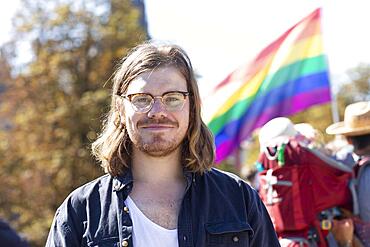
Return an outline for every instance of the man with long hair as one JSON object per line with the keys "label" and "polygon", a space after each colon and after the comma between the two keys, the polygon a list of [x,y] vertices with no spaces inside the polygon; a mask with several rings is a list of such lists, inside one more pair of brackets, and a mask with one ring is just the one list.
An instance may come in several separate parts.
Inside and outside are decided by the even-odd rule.
{"label": "man with long hair", "polygon": [[111,108],[99,137],[92,145],[92,152],[99,161],[107,174],[79,188],[70,194],[57,211],[48,237],[47,246],[215,246],[279,246],[273,226],[266,210],[257,193],[236,176],[211,168],[214,161],[214,146],[212,134],[201,119],[200,95],[191,63],[186,53],[178,46],[164,44],[146,43],[136,47],[125,57],[114,75]]}

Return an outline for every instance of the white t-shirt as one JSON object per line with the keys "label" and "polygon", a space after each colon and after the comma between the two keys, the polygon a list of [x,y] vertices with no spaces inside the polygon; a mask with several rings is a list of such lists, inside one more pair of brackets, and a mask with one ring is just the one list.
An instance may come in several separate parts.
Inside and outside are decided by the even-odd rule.
{"label": "white t-shirt", "polygon": [[133,226],[133,235],[132,233],[133,245],[136,247],[159,247],[157,246],[166,247],[178,247],[178,236],[177,229],[170,230],[162,227],[153,222],[144,215],[136,205],[132,199],[128,196],[125,202],[129,210],[129,213],[132,220]]}

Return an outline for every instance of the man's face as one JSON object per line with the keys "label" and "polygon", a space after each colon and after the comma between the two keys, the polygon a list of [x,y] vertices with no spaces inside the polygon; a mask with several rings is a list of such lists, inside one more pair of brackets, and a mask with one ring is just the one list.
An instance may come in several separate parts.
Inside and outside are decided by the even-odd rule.
{"label": "man's face", "polygon": [[[128,134],[135,148],[151,156],[159,157],[168,155],[177,149],[181,144],[186,134],[189,123],[189,98],[186,97],[184,106],[180,109],[173,111],[167,110],[159,98],[155,98],[153,106],[148,112],[144,113],[136,112],[127,98],[123,100],[123,108],[121,113],[124,117]],[[185,79],[178,69],[174,67],[161,67],[150,72],[143,73],[131,82],[127,90],[126,95],[141,93],[147,93],[153,96],[160,96],[167,92],[174,91],[178,91],[187,92],[187,84]]]}

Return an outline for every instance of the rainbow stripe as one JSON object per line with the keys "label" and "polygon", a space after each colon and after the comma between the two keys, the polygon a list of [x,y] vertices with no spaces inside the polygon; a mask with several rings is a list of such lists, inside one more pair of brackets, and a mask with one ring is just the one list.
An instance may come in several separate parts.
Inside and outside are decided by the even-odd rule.
{"label": "rainbow stripe", "polygon": [[[292,115],[313,105],[328,102],[331,98],[327,61],[323,51],[320,20],[321,10],[317,9],[295,25],[262,51],[252,62],[249,66],[242,67],[233,72],[215,88],[213,95],[206,100],[211,99],[213,106],[221,102],[220,106],[216,107],[216,112],[211,115],[204,117],[215,137],[217,157],[216,162],[222,160],[228,156],[245,140],[250,137],[254,129],[260,127],[268,121],[275,117]],[[213,111],[207,109],[208,113]]]}

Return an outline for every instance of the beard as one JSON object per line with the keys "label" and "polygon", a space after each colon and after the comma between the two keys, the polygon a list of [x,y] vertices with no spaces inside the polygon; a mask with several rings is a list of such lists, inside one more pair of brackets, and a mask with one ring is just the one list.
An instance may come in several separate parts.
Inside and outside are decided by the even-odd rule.
{"label": "beard", "polygon": [[178,149],[182,142],[182,140],[166,140],[159,134],[153,135],[150,141],[144,141],[141,137],[135,138],[137,140],[133,142],[134,146],[142,152],[150,156],[155,157],[163,157],[168,155]]}
{"label": "beard", "polygon": [[149,156],[156,157],[162,157],[167,156],[175,151],[179,148],[183,141],[186,135],[186,130],[185,132],[181,131],[176,134],[172,133],[161,133],[155,132],[149,133],[145,131],[143,132],[140,131],[142,125],[143,126],[153,124],[167,124],[179,129],[179,123],[172,121],[168,119],[151,119],[147,118],[138,122],[136,130],[130,126],[126,126],[128,127],[127,131],[133,145],[133,147],[139,150],[145,154]]}

